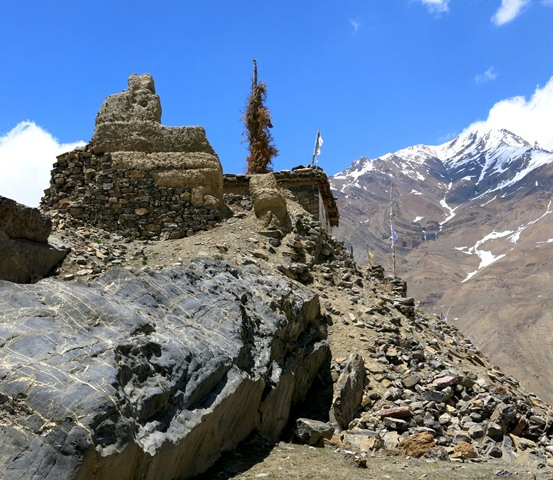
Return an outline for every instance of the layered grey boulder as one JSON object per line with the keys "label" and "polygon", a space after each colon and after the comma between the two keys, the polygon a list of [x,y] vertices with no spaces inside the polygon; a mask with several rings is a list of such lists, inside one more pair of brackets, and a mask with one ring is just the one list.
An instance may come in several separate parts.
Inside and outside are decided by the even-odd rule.
{"label": "layered grey boulder", "polygon": [[208,468],[224,450],[231,449],[254,430],[271,439],[277,439],[288,421],[290,406],[302,402],[320,367],[328,361],[329,352],[318,297],[285,280],[261,274],[255,266],[232,267],[224,263],[199,259],[186,268],[136,272],[113,269],[95,283],[69,283],[48,279],[31,286],[0,282],[0,470],[0,478],[82,479],[95,478],[185,479]]}
{"label": "layered grey boulder", "polygon": [[0,196],[0,279],[22,283],[29,283],[44,277],[66,256],[67,250],[47,244],[51,229],[51,220],[41,214],[38,209],[25,206],[5,197]]}

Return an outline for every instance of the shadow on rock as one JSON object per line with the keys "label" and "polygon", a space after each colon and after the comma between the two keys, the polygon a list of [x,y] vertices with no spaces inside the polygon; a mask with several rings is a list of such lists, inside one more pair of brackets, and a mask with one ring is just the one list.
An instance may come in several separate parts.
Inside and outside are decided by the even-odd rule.
{"label": "shadow on rock", "polygon": [[263,461],[271,452],[275,444],[265,439],[258,434],[254,434],[245,440],[236,448],[230,452],[225,452],[215,464],[210,469],[196,477],[192,480],[225,480],[233,478],[237,475],[245,472],[255,465]]}

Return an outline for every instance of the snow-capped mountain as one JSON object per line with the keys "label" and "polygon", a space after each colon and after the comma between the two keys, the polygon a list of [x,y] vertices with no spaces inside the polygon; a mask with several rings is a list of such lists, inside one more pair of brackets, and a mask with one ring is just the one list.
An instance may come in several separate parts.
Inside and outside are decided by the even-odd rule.
{"label": "snow-capped mountain", "polygon": [[343,226],[337,233],[356,247],[362,246],[355,239],[356,232],[361,240],[367,240],[366,223],[372,223],[369,233],[378,236],[377,245],[372,245],[373,250],[385,252],[388,248],[390,192],[391,187],[395,222],[403,234],[400,248],[412,249],[425,240],[434,239],[438,233],[448,229],[448,223],[465,211],[465,216],[473,217],[478,210],[489,204],[489,210],[531,193],[541,198],[548,198],[553,181],[549,173],[553,168],[553,152],[531,144],[507,130],[489,130],[466,133],[440,146],[416,145],[372,160],[362,157],[345,170],[333,176],[330,181],[342,205]]}
{"label": "snow-capped mountain", "polygon": [[[553,152],[529,142],[506,130],[467,131],[453,140],[438,146],[416,145],[372,160],[362,157],[345,170],[333,176],[331,182],[340,207],[340,228],[335,232],[338,237],[353,246],[357,262],[368,263],[367,251],[371,251],[378,262],[391,269],[390,214],[397,234],[397,273],[408,281],[411,294],[427,308],[458,322],[459,327],[495,362],[529,381],[528,386],[553,402],[553,386],[549,392],[543,392],[543,375],[553,376],[553,301]],[[526,349],[529,342],[538,348]]]}
{"label": "snow-capped mountain", "polygon": [[343,194],[348,187],[355,187],[359,177],[373,171],[382,171],[394,178],[399,174],[420,182],[426,181],[429,176],[453,186],[458,183],[470,183],[475,187],[473,192],[480,198],[490,193],[500,191],[520,181],[537,168],[551,163],[553,152],[541,148],[537,145],[533,145],[507,130],[468,131],[451,141],[438,146],[417,145],[371,160],[362,157],[345,170],[333,176],[333,184],[338,185]]}

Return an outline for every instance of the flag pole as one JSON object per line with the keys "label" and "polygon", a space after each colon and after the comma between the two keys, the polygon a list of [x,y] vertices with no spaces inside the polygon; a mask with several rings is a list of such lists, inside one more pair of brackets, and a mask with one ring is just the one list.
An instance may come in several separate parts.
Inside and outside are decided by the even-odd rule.
{"label": "flag pole", "polygon": [[317,134],[314,150],[312,157],[311,167],[312,166],[314,166],[317,155],[320,153],[320,147],[322,143],[320,135],[320,129],[318,129]]}
{"label": "flag pole", "polygon": [[393,187],[393,183],[390,183],[390,220],[391,242],[392,255],[393,267],[393,274],[396,278],[396,254],[395,241],[397,238],[397,233],[396,236],[393,226],[393,197],[392,193]]}

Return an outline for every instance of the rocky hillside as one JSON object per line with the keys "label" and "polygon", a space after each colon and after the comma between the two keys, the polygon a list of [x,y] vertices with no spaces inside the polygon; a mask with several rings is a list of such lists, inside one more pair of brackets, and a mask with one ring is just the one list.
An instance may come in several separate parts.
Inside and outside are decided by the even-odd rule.
{"label": "rocky hillside", "polygon": [[394,227],[398,234],[397,253],[399,274],[408,281],[410,293],[420,301],[421,307],[444,317],[458,326],[493,362],[519,378],[524,385],[549,400],[553,399],[549,380],[553,375],[553,354],[551,282],[553,237],[551,192],[553,188],[553,153],[523,140],[509,131],[469,132],[439,147],[418,145],[372,160],[362,158],[331,179],[341,210],[341,225],[335,234],[354,248],[357,261],[367,263],[367,250],[372,251],[378,261],[390,267],[390,189],[392,189],[392,206]]}
{"label": "rocky hillside", "polygon": [[[273,442],[282,436],[315,445],[331,445],[337,456],[318,467],[333,470],[332,462],[353,469],[370,465],[370,456],[402,453],[434,462],[469,461],[503,462],[495,470],[549,478],[553,461],[553,416],[549,407],[488,361],[454,326],[418,309],[403,281],[386,275],[381,267],[358,268],[342,245],[334,240],[290,196],[285,200],[290,230],[267,229],[252,207],[234,207],[233,216],[216,228],[187,238],[163,241],[134,241],[57,216],[53,237],[73,248],[56,276],[28,286],[1,281],[0,346],[2,350],[0,478],[188,478],[210,466],[220,454],[254,431]],[[407,467],[425,474],[425,462]],[[231,478],[228,474],[211,472],[207,478]],[[386,478],[382,471],[375,478]]]}

